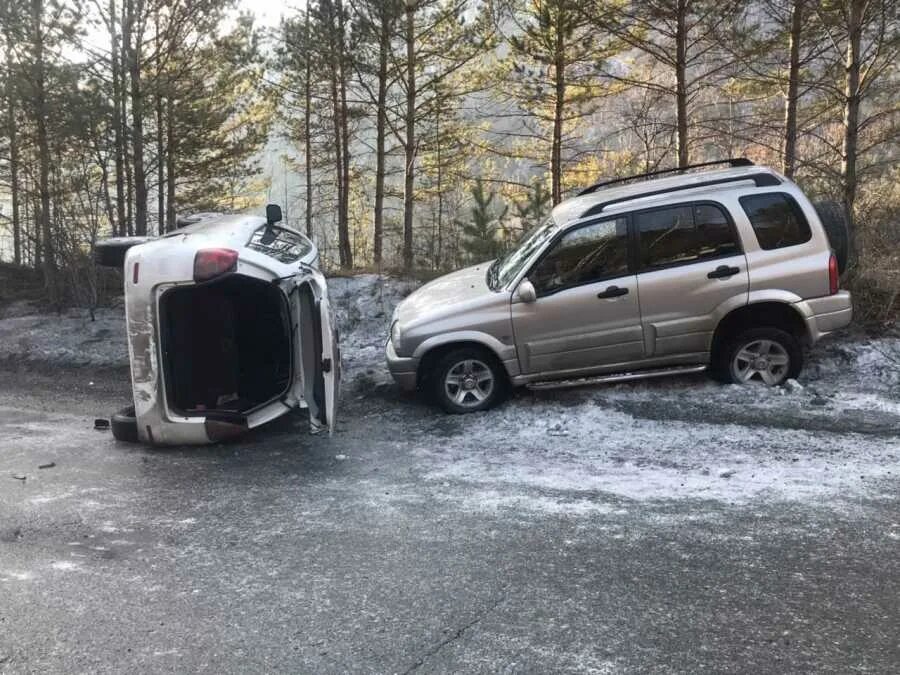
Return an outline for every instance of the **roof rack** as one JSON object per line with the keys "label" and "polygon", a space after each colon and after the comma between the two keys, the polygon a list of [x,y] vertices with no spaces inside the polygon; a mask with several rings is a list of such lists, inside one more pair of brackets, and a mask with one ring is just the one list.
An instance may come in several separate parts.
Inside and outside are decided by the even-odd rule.
{"label": "roof rack", "polygon": [[684,167],[678,167],[650,172],[639,174],[597,183],[582,190],[578,193],[578,196],[589,194],[594,192],[601,188],[615,184],[624,183],[632,180],[641,179],[672,173],[683,173],[689,170],[693,169],[727,164],[732,167],[738,167],[753,166],[755,162],[743,157],[740,157],[723,160],[713,161],[689,165]]}
{"label": "roof rack", "polygon": [[760,171],[742,175],[732,176],[685,184],[629,195],[607,200],[593,205],[579,217],[585,217],[601,213],[608,206],[623,202],[674,192],[737,182],[752,181],[757,187],[776,186],[781,184],[781,179],[769,172]]}

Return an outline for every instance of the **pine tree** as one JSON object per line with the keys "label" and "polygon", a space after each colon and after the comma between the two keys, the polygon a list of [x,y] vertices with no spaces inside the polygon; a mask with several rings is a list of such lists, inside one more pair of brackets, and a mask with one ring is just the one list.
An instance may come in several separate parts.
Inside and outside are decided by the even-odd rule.
{"label": "pine tree", "polygon": [[552,197],[542,181],[536,179],[530,191],[526,193],[525,198],[514,202],[514,216],[518,220],[520,233],[529,232],[540,224],[546,217],[552,205]]}
{"label": "pine tree", "polygon": [[556,205],[562,198],[564,166],[573,152],[569,142],[573,135],[581,139],[584,129],[575,131],[594,110],[597,100],[609,92],[601,68],[604,62],[620,50],[620,46],[595,28],[581,8],[581,0],[528,0],[514,13],[514,20],[519,32],[510,37],[509,82],[510,91],[519,105],[533,116],[535,124],[522,130],[533,137],[540,147],[534,158],[549,165],[552,201]]}
{"label": "pine tree", "polygon": [[494,203],[496,192],[485,192],[483,180],[478,177],[471,191],[471,195],[473,202],[470,212],[470,220],[458,223],[465,238],[463,242],[463,248],[472,261],[478,262],[493,259],[499,256],[504,248],[504,243],[500,237],[508,210],[508,206],[498,207]]}

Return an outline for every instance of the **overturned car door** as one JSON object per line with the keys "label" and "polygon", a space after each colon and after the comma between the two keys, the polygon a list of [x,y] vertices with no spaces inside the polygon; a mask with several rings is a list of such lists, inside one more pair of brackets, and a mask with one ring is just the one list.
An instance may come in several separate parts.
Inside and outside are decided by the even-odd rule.
{"label": "overturned car door", "polygon": [[305,402],[310,417],[311,431],[317,433],[327,428],[330,434],[334,429],[340,382],[340,355],[337,330],[328,297],[325,278],[319,271],[307,268],[294,278],[291,294],[294,315],[295,352],[298,365],[295,369],[294,396],[296,400]]}

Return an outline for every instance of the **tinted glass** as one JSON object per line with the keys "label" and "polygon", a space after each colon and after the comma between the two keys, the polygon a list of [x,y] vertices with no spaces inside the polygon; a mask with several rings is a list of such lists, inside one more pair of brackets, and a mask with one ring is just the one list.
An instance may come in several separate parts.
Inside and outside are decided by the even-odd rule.
{"label": "tinted glass", "polygon": [[533,269],[529,277],[539,295],[583,284],[628,274],[628,231],[626,218],[601,222],[574,230],[564,235]]}
{"label": "tinted glass", "polygon": [[752,225],[761,249],[770,250],[805,243],[811,238],[810,228],[801,210],[794,200],[787,195],[777,193],[743,197],[739,199]]}
{"label": "tinted glass", "polygon": [[740,249],[732,227],[724,212],[715,205],[685,205],[635,214],[635,224],[640,234],[641,259],[645,267],[655,267],[686,263],[739,253]]}
{"label": "tinted glass", "polygon": [[741,250],[733,227],[722,208],[711,204],[694,205],[694,220],[697,231],[698,243],[698,256],[702,258],[739,254]]}
{"label": "tinted glass", "polygon": [[283,263],[295,262],[311,251],[311,243],[307,238],[297,233],[278,227],[268,227],[264,226],[255,231],[247,247],[257,251]]}

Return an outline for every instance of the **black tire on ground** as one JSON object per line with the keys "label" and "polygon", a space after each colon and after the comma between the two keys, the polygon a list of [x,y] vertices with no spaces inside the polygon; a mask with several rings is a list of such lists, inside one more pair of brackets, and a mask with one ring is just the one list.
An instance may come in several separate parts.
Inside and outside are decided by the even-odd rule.
{"label": "black tire on ground", "polygon": [[[432,395],[437,403],[447,412],[453,414],[462,414],[485,410],[494,406],[506,398],[508,391],[507,377],[502,365],[492,353],[485,349],[474,347],[460,347],[449,352],[439,359],[427,380]],[[447,378],[452,375],[461,382],[458,386],[447,385]]]}
{"label": "black tire on ground", "polygon": [[851,249],[850,220],[846,210],[841,202],[826,200],[814,203],[814,207],[822,224],[837,259],[839,273],[844,274],[850,259]]}
{"label": "black tire on ground", "polygon": [[148,237],[119,237],[103,240],[95,243],[93,254],[94,260],[98,265],[106,267],[122,268],[124,264],[126,253],[131,247],[144,243],[152,239]]}
{"label": "black tire on ground", "polygon": [[111,419],[111,425],[112,433],[115,439],[124,442],[135,443],[139,442],[137,425],[134,405],[122,409],[113,415]]}
{"label": "black tire on ground", "polygon": [[[710,373],[717,379],[726,383],[744,384],[738,373],[735,361],[737,354],[746,348],[766,342],[775,343],[781,348],[772,348],[769,353],[785,354],[789,362],[770,375],[774,381],[764,383],[774,386],[780,385],[790,378],[796,378],[803,366],[803,351],[799,340],[790,333],[773,326],[764,326],[743,331],[727,339],[714,353]],[[752,376],[752,381],[762,381],[762,375]]]}

